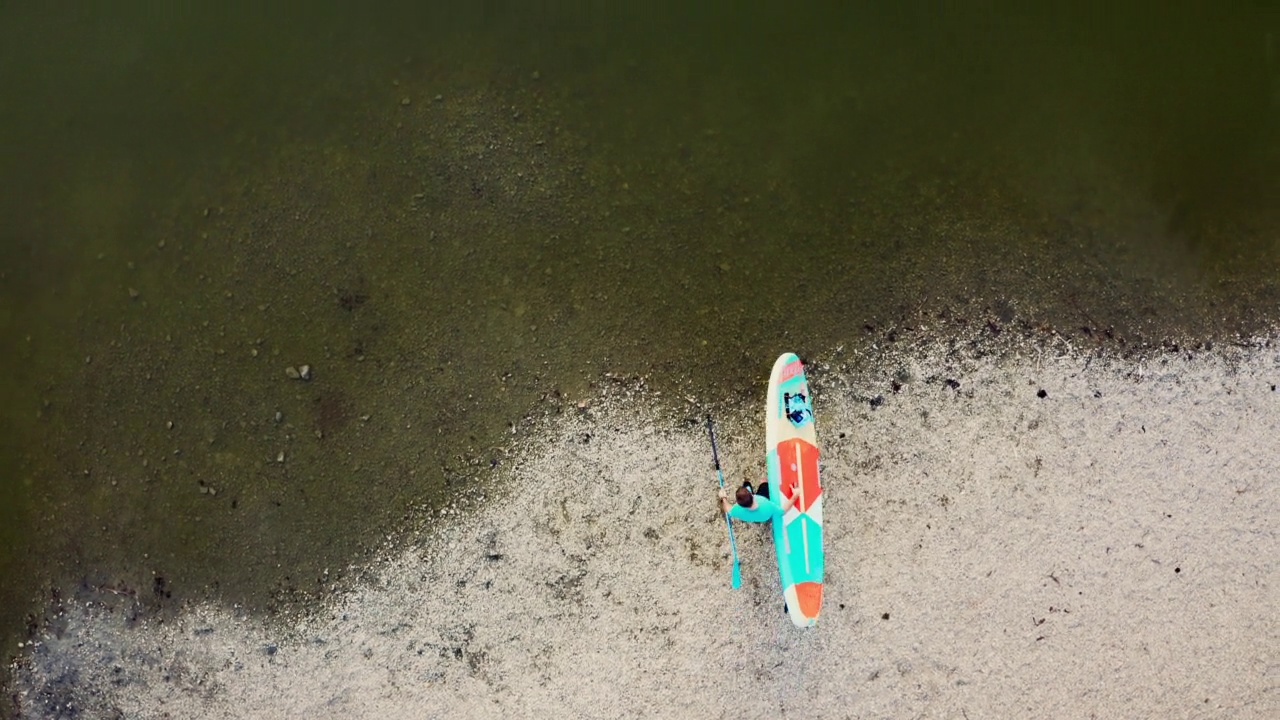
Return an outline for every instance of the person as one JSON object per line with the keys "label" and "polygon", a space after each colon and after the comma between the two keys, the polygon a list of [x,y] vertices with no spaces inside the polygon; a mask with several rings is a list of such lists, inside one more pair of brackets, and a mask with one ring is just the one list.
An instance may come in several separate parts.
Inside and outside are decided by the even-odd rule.
{"label": "person", "polygon": [[[753,492],[750,481],[744,481],[743,485],[736,490],[734,503],[730,503],[724,488],[719,489],[719,502],[721,512],[730,518],[751,522],[766,522],[782,516],[791,509],[799,496],[798,487],[793,484],[790,497],[784,497],[781,503],[774,502],[770,497],[767,481],[762,479],[758,486],[759,493]],[[788,612],[788,606],[784,599],[783,606],[784,615]]]}
{"label": "person", "polygon": [[759,492],[754,492],[750,481],[745,481],[735,494],[735,502],[731,503],[725,490],[721,488],[719,492],[720,510],[731,519],[753,522],[767,522],[786,513],[794,504],[798,495],[794,485],[790,497],[784,497],[781,503],[773,501],[769,496],[767,481],[762,480],[759,485]]}

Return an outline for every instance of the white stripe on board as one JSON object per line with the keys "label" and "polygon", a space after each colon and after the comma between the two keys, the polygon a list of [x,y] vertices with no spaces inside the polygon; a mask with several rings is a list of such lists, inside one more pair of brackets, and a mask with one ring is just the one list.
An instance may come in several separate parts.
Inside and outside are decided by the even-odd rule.
{"label": "white stripe on board", "polygon": [[[799,488],[800,504],[804,506],[804,484],[803,465],[801,458],[800,443],[794,443],[795,458]],[[806,575],[810,572],[810,559],[807,529],[809,525],[801,520],[801,526]]]}

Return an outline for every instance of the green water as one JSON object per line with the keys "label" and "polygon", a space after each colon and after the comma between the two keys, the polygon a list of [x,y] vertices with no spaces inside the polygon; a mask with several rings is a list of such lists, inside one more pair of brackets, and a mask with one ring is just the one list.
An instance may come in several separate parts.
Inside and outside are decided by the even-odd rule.
{"label": "green water", "polygon": [[[816,353],[973,323],[1056,331],[1118,355],[1169,341],[1194,343],[1267,328],[1276,319],[1280,180],[1280,19],[1260,8],[1180,16],[1087,8],[1030,11],[997,5],[956,13],[908,2],[888,9],[818,2],[801,11],[748,7],[474,4],[311,9],[297,14],[234,1],[176,10],[161,2],[63,6],[0,4],[0,178],[0,333],[7,351],[0,450],[0,635],[9,647],[50,592],[134,591],[160,609],[209,595],[269,612],[311,599],[325,570],[339,574],[412,516],[488,472],[523,417],[569,409],[615,372],[704,403],[752,399],[780,348]],[[287,378],[287,366],[312,365],[312,381]]]}

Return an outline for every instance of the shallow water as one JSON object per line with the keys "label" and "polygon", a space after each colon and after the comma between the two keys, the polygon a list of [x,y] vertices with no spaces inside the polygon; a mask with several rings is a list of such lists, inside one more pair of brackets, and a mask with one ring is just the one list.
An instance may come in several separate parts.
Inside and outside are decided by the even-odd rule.
{"label": "shallow water", "polygon": [[[1262,9],[1199,16],[1003,9],[955,14],[904,4],[888,10],[825,3],[783,16],[763,8],[610,10],[547,6],[312,8],[304,15],[227,3],[179,10],[147,4],[7,5],[0,12],[0,129],[10,141],[0,156],[0,331],[10,359],[2,382],[0,632],[6,648],[44,621],[49,599],[116,590],[146,596],[149,614],[212,598],[264,615],[307,608],[323,595],[321,571],[361,562],[390,533],[414,526],[444,500],[501,469],[525,419],[575,411],[618,377],[644,379],[673,413],[688,405],[741,411],[782,349],[820,355],[970,331],[1071,337],[1107,357],[1145,357],[1161,347],[1231,342],[1275,321],[1280,143],[1280,78],[1274,53],[1277,19]],[[312,365],[311,382],[289,380],[286,367]]]}

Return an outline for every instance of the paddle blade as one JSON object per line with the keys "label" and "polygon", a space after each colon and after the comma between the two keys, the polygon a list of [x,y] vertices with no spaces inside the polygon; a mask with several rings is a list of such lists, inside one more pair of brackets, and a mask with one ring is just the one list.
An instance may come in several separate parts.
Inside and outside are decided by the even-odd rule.
{"label": "paddle blade", "polygon": [[734,589],[740,588],[741,583],[740,568],[736,560],[732,567],[731,587]]}

